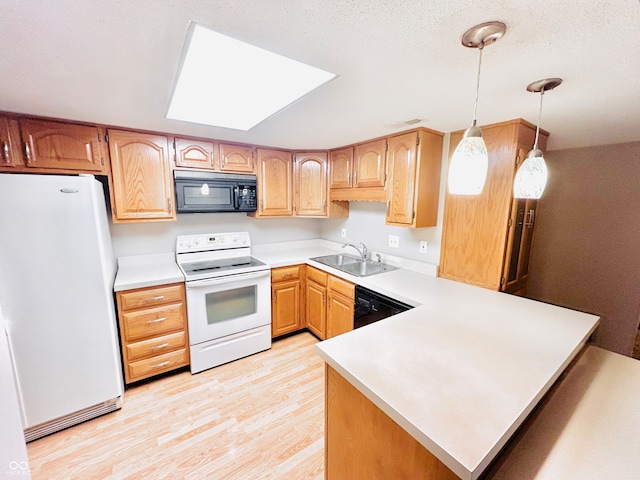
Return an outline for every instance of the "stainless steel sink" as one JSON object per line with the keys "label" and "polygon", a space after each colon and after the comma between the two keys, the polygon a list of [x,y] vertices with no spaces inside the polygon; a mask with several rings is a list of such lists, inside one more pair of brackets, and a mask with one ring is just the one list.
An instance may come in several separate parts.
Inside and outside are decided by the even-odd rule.
{"label": "stainless steel sink", "polygon": [[337,269],[355,276],[362,277],[378,274],[397,269],[397,267],[392,266],[373,261],[365,261],[348,255],[340,254],[335,254],[312,258],[310,259]]}

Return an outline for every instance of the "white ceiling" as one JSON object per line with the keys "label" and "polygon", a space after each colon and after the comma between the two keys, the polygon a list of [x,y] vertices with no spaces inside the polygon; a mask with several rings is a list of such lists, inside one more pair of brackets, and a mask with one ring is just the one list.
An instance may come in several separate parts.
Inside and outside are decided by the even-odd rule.
{"label": "white ceiling", "polygon": [[[461,46],[459,37],[470,26],[490,20],[502,20],[509,28],[504,38],[484,50],[478,113],[479,125],[522,117],[536,124],[540,96],[524,90],[530,82],[548,77],[563,77],[564,84],[544,96],[542,127],[550,131],[549,149],[608,144],[640,140],[640,2],[636,0],[420,0],[55,0],[1,0],[0,5],[0,110],[289,148],[331,148],[407,129],[394,124],[416,118],[422,119],[420,125],[445,132],[467,128],[472,118],[478,51]],[[246,133],[164,119],[189,22],[194,21],[230,36],[338,74],[338,78]],[[220,76],[225,74],[225,65],[219,65]],[[257,76],[270,75],[264,71],[254,71]]]}

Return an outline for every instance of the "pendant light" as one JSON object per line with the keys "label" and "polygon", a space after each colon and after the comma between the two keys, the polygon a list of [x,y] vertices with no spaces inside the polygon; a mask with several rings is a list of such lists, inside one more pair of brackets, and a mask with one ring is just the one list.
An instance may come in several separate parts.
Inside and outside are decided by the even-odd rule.
{"label": "pendant light", "polygon": [[538,143],[542,109],[543,97],[545,91],[551,90],[563,83],[561,78],[549,78],[537,81],[528,85],[526,89],[530,92],[540,93],[540,102],[539,113],[534,144],[533,148],[527,155],[525,160],[518,170],[514,182],[514,198],[539,199],[544,191],[547,180],[547,168],[544,160],[543,153],[538,147]]}
{"label": "pendant light", "polygon": [[462,43],[465,47],[476,48],[480,50],[476,87],[476,95],[472,125],[464,132],[463,137],[453,153],[449,169],[448,182],[449,193],[461,195],[480,195],[485,182],[488,168],[488,156],[486,146],[482,136],[482,131],[476,124],[482,56],[483,48],[501,38],[506,33],[506,26],[503,22],[492,21],[475,26],[466,31],[462,36]]}

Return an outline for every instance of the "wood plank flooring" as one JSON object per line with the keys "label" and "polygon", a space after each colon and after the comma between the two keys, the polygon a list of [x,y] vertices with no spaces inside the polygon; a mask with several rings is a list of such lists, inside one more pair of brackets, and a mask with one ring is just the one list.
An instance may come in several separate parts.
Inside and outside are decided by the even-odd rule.
{"label": "wood plank flooring", "polygon": [[29,443],[28,452],[33,480],[50,479],[187,479],[240,480],[263,479],[324,479],[324,363],[312,350],[317,339],[307,332],[273,342],[272,349],[192,376],[188,371],[126,389],[123,409]]}

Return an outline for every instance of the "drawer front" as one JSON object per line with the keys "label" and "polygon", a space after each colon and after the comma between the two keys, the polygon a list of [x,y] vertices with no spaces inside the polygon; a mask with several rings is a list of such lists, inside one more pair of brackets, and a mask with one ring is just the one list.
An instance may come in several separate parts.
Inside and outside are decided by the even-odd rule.
{"label": "drawer front", "polygon": [[183,303],[124,313],[122,319],[125,332],[125,338],[128,342],[134,340],[166,333],[177,330],[184,330]]}
{"label": "drawer front", "polygon": [[120,304],[123,311],[126,311],[141,308],[151,307],[163,304],[179,302],[183,300],[183,284],[175,284],[167,286],[148,288],[144,289],[128,291],[120,294]]}
{"label": "drawer front", "polygon": [[159,355],[182,347],[186,347],[186,335],[184,331],[162,336],[125,345],[126,353],[126,359],[129,361],[136,360],[154,355]]}
{"label": "drawer front", "polygon": [[295,280],[300,278],[300,265],[277,268],[271,270],[271,279],[273,283],[282,281]]}
{"label": "drawer front", "polygon": [[354,289],[355,285],[351,283],[338,277],[329,276],[329,286],[330,290],[337,292],[347,297],[352,300],[355,298]]}
{"label": "drawer front", "polygon": [[130,382],[141,379],[171,370],[188,364],[188,353],[186,347],[179,350],[156,356],[135,362],[131,362],[127,364],[128,381]]}
{"label": "drawer front", "polygon": [[307,279],[315,282],[323,286],[327,286],[327,279],[328,275],[327,273],[313,267],[307,267]]}

